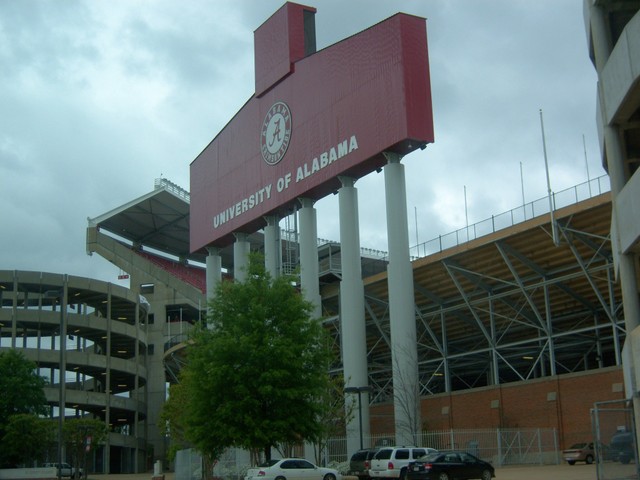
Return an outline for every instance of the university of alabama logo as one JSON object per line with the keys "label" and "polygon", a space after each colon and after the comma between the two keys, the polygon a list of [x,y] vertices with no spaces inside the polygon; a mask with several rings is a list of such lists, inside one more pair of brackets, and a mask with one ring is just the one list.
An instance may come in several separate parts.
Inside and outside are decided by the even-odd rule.
{"label": "university of alabama logo", "polygon": [[288,105],[283,102],[277,102],[271,106],[266,115],[262,124],[260,144],[262,156],[266,163],[270,165],[274,165],[281,161],[287,151],[291,137],[291,125],[292,127],[291,113]]}

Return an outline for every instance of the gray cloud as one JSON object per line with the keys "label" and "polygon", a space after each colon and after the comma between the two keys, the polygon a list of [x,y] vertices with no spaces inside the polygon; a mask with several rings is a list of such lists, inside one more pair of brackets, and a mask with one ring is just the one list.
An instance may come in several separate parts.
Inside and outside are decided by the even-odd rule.
{"label": "gray cloud", "polygon": [[[253,31],[284,3],[279,0],[236,0],[175,2],[170,0],[108,1],[3,0],[0,6],[0,199],[3,205],[0,258],[0,268],[32,269],[91,276],[115,281],[114,268],[101,258],[86,258],[84,240],[86,221],[151,190],[154,178],[161,176],[189,189],[189,164],[253,93]],[[407,175],[407,201],[411,242],[417,237],[422,241],[465,226],[464,191],[467,187],[467,218],[473,223],[521,204],[520,164],[527,202],[546,195],[546,188],[538,111],[543,108],[553,189],[560,190],[586,180],[582,139],[585,135],[591,177],[602,174],[595,126],[595,72],[589,62],[580,0],[520,2],[509,0],[351,0],[317,0],[316,31],[321,49],[401,11],[427,18],[436,143],[403,159]],[[358,180],[362,246],[387,250],[382,173]],[[318,202],[319,237],[339,239],[336,196]]]}

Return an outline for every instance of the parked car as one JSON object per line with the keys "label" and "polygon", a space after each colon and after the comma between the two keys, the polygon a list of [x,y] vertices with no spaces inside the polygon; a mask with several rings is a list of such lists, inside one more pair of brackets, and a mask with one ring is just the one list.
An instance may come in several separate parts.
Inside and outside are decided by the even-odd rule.
{"label": "parked car", "polygon": [[77,468],[73,467],[68,463],[45,463],[44,466],[47,467],[52,467],[57,469],[57,475],[61,477],[76,478],[84,478],[84,473],[82,468]]}
{"label": "parked car", "polygon": [[463,451],[455,451],[442,451],[429,454],[409,464],[406,480],[439,480],[472,479],[491,480],[495,475],[495,469],[491,464]]}
{"label": "parked car", "polygon": [[248,480],[254,477],[257,477],[260,469],[270,467],[274,465],[276,463],[280,461],[279,459],[271,459],[270,461],[261,463],[257,467],[251,468],[248,469],[244,477],[244,480]]}
{"label": "parked car", "polygon": [[379,450],[379,448],[368,448],[356,451],[350,458],[349,474],[356,476],[363,480],[366,480],[370,478],[369,471],[371,463],[370,464],[372,458]]}
{"label": "parked car", "polygon": [[613,436],[609,445],[609,454],[611,458],[625,464],[627,464],[635,458],[635,447],[634,434],[631,432],[622,432],[614,435]]}
{"label": "parked car", "polygon": [[404,480],[409,463],[429,453],[438,451],[432,448],[398,446],[394,447],[385,447],[380,449],[374,456],[371,461],[369,472],[370,477],[375,478],[396,478]]}
{"label": "parked car", "polygon": [[588,464],[592,464],[595,457],[595,453],[593,441],[588,443],[577,443],[572,445],[569,449],[563,450],[562,454],[564,459],[569,465],[573,465],[577,462],[584,462]]}
{"label": "parked car", "polygon": [[244,480],[341,480],[341,475],[337,470],[323,467],[319,467],[304,459],[294,458],[286,458],[271,461],[256,468],[249,469]]}

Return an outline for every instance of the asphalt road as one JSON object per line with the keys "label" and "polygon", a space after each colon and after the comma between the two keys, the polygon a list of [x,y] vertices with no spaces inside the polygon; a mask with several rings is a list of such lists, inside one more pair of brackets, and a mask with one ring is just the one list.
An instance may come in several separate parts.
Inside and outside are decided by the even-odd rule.
{"label": "asphalt road", "polygon": [[[565,464],[560,465],[528,466],[509,466],[496,469],[496,480],[597,480],[596,465],[577,464],[573,466]],[[89,480],[152,480],[152,472],[141,474],[117,474],[105,475],[89,474]],[[175,480],[173,472],[165,473],[164,480]]]}

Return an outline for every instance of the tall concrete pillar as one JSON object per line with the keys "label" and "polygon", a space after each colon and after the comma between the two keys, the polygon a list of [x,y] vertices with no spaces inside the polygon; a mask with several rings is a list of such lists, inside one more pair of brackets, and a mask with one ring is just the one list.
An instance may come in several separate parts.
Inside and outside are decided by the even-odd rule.
{"label": "tall concrete pillar", "polygon": [[404,167],[400,162],[402,156],[389,152],[384,152],[388,162],[384,168],[388,245],[389,252],[388,283],[392,356],[392,370],[394,390],[394,408],[396,443],[400,445],[410,445],[416,443],[415,435],[420,432],[420,400],[419,393],[413,272],[410,260]]}
{"label": "tall concrete pillar", "polygon": [[340,312],[343,370],[346,391],[345,408],[350,416],[346,426],[347,440],[347,452],[351,453],[365,446],[370,446],[369,392],[364,301],[364,290],[361,267],[358,206],[357,190],[354,186],[354,179],[347,177],[339,177],[342,185],[339,191],[339,207],[342,279],[340,285]]}
{"label": "tall concrete pillar", "polygon": [[280,275],[281,257],[281,244],[279,224],[279,217],[274,215],[265,217],[267,224],[264,228],[264,241],[265,263],[265,269],[274,279]]}
{"label": "tall concrete pillar", "polygon": [[207,247],[208,256],[206,258],[206,297],[207,303],[215,297],[215,291],[222,278],[222,263],[219,249],[214,247]]}
{"label": "tall concrete pillar", "polygon": [[301,208],[299,212],[300,236],[300,252],[301,284],[304,297],[314,305],[314,318],[321,318],[321,300],[319,290],[318,256],[317,249],[317,224],[316,211],[313,205],[313,200],[306,198],[300,198]]}
{"label": "tall concrete pillar", "polygon": [[237,232],[239,233],[234,233],[236,240],[234,244],[234,280],[238,282],[244,282],[247,277],[248,262],[249,262],[250,245],[247,234]]}

